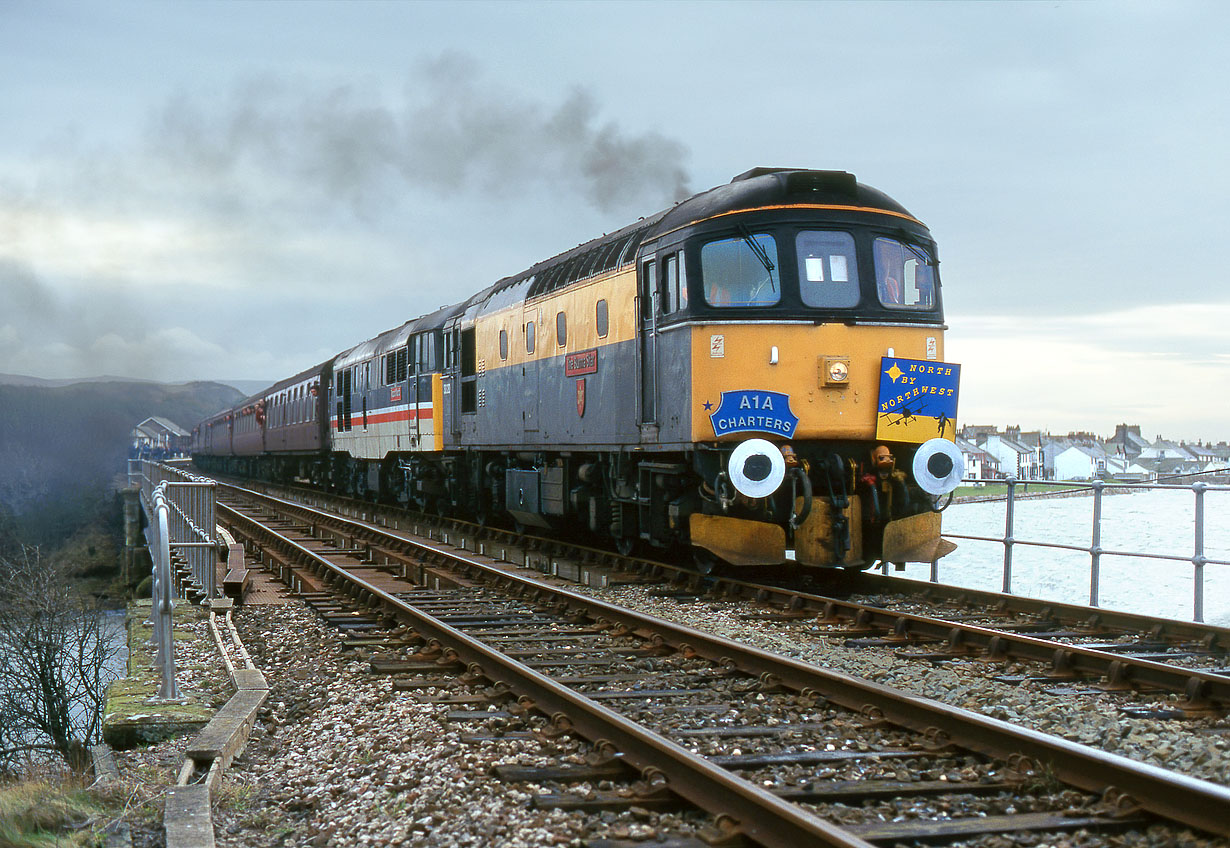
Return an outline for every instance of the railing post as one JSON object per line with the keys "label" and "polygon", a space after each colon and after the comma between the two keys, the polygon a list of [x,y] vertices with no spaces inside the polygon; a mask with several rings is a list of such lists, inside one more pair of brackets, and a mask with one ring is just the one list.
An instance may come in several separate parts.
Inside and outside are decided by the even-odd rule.
{"label": "railing post", "polygon": [[156,550],[153,555],[155,574],[152,601],[157,662],[161,670],[160,699],[177,699],[179,694],[175,677],[173,630],[173,608],[170,560],[169,515],[170,509],[166,495],[166,483],[161,483],[154,492],[153,499],[158,535]]}
{"label": "railing post", "polygon": [[1006,477],[1007,489],[1005,519],[1004,554],[1003,563],[1003,578],[1002,591],[1007,594],[1011,593],[1012,550],[1014,542],[1013,534],[1014,530],[1014,503],[1015,487],[1018,481],[1012,476]]}
{"label": "railing post", "polygon": [[1105,485],[1104,481],[1094,479],[1092,483],[1093,497],[1092,533],[1090,550],[1091,560],[1090,597],[1089,605],[1093,607],[1099,606],[1100,583],[1100,558],[1103,551],[1101,544],[1101,518],[1103,489]]}
{"label": "railing post", "polygon": [[1192,559],[1194,570],[1194,595],[1193,620],[1197,622],[1203,622],[1203,602],[1204,598],[1203,585],[1204,568],[1207,560],[1204,554],[1204,495],[1208,485],[1203,482],[1198,482],[1191,485],[1195,494],[1194,545],[1194,551]]}

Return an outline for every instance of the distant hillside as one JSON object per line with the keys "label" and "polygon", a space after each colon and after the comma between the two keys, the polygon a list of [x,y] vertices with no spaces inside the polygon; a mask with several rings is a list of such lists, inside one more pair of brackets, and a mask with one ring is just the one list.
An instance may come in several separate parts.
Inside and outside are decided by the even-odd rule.
{"label": "distant hillside", "polygon": [[86,378],[53,379],[3,373],[0,373],[0,385],[38,386],[47,387],[57,387],[81,383],[113,382],[132,383],[153,383],[154,381],[140,380],[106,375]]}
{"label": "distant hillside", "polygon": [[245,397],[258,393],[272,385],[276,380],[217,380],[216,382],[238,389]]}
{"label": "distant hillside", "polygon": [[[171,385],[148,382],[97,380],[52,386],[33,378],[17,378],[12,382],[0,381],[0,509],[20,517],[44,509],[62,508],[65,501],[76,501],[88,493],[101,492],[114,475],[125,471],[130,431],[147,416],[162,416],[189,430],[203,418],[237,402],[243,395],[232,387],[210,382]],[[30,380],[35,384],[13,384],[18,379]]]}

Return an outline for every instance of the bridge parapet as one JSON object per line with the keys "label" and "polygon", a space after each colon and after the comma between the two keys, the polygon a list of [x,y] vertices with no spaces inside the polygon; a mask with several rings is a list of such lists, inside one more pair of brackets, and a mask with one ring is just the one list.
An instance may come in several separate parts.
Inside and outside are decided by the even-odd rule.
{"label": "bridge parapet", "polygon": [[[128,472],[130,486],[138,490],[141,507],[147,520],[145,536],[153,565],[152,619],[157,655],[156,662],[162,673],[159,697],[177,699],[171,617],[174,597],[185,598],[194,603],[216,597],[216,560],[218,543],[215,537],[215,486],[213,482],[164,463],[138,459],[129,461]],[[183,562],[182,570],[175,566]]]}

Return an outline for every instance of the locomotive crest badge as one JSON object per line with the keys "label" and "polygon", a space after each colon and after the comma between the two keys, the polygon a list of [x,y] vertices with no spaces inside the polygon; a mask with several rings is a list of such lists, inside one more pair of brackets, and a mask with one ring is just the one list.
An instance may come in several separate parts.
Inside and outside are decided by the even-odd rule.
{"label": "locomotive crest badge", "polygon": [[876,436],[878,440],[921,443],[933,438],[955,439],[960,365],[950,363],[883,357],[881,361]]}
{"label": "locomotive crest badge", "polygon": [[710,414],[710,419],[716,436],[748,432],[760,432],[792,438],[798,423],[799,418],[790,411],[789,395],[783,393],[761,390],[722,391],[720,402],[714,410],[712,403],[706,402],[705,408]]}
{"label": "locomotive crest badge", "polygon": [[576,381],[576,406],[579,417],[583,417],[585,413],[586,403],[586,379],[583,377]]}

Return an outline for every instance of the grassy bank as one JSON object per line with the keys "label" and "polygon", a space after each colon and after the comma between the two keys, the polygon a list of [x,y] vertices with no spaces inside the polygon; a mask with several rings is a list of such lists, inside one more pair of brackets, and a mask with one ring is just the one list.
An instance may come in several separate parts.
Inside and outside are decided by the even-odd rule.
{"label": "grassy bank", "polygon": [[[954,498],[979,497],[1005,497],[1009,488],[1004,483],[989,483],[979,486],[959,486],[954,493]],[[1069,485],[1061,485],[1036,481],[1030,481],[1026,483],[1018,483],[1015,487],[1016,494],[1031,494],[1072,490],[1077,487]]]}
{"label": "grassy bank", "polygon": [[104,827],[124,813],[124,799],[118,792],[94,791],[71,779],[59,781],[50,778],[0,782],[0,845],[15,848],[49,848],[53,846],[92,846],[102,844]]}

